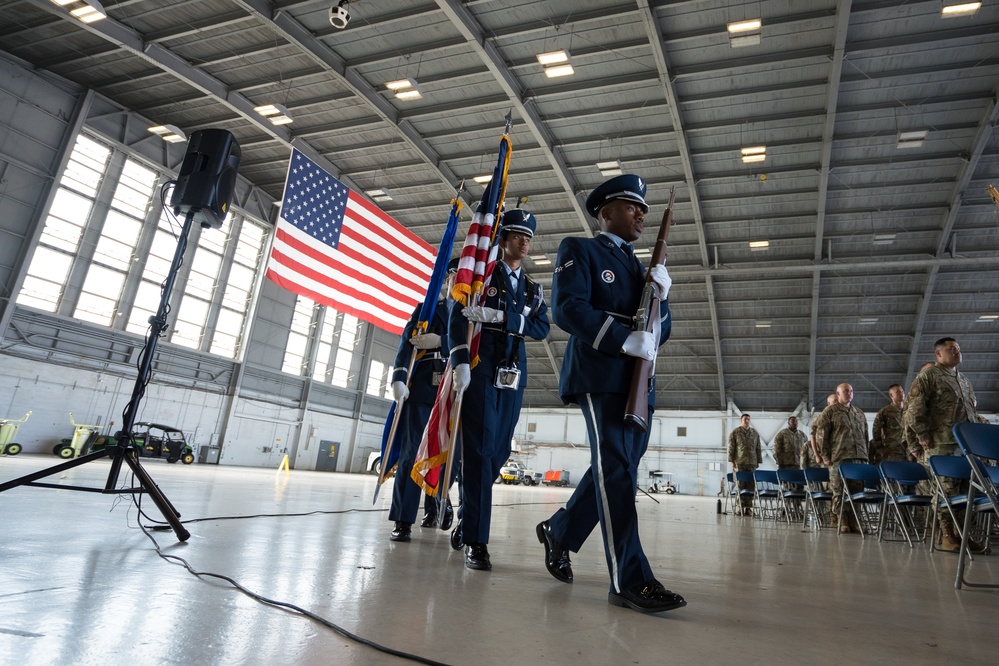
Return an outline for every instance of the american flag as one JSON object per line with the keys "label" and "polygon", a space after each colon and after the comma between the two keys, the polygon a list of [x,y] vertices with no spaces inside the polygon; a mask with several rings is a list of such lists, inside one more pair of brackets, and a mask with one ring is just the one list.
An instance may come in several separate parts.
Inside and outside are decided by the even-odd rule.
{"label": "american flag", "polygon": [[393,333],[400,334],[415,306],[423,301],[434,267],[435,249],[337,180],[296,148],[292,153],[275,237],[266,273],[267,277],[280,286]]}
{"label": "american flag", "polygon": [[452,368],[449,360],[446,365],[438,390],[437,398],[433,406],[429,420],[423,434],[411,472],[411,479],[429,495],[436,496],[440,487],[439,480],[442,473],[441,466],[445,465],[449,454],[451,438],[456,427],[454,405],[456,395],[452,388]]}

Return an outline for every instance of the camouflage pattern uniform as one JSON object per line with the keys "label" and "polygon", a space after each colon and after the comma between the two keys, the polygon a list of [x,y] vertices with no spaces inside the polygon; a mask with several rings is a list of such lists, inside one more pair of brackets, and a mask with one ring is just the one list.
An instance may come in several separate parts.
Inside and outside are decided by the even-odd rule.
{"label": "camouflage pattern uniform", "polygon": [[[740,425],[731,431],[728,440],[728,459],[733,464],[735,471],[755,471],[762,460],[762,449],[760,436],[753,427],[744,428]],[[742,496],[741,501],[743,510],[751,509],[753,504],[753,495]],[[755,482],[738,482],[739,489],[755,492]]]}
{"label": "camouflage pattern uniform", "polygon": [[[836,403],[827,407],[819,418],[816,430],[816,441],[819,452],[823,458],[830,461],[830,490],[832,494],[832,516],[839,517],[843,499],[843,480],[840,474],[840,465],[845,462],[852,463],[866,463],[868,459],[868,436],[866,416],[858,407]],[[847,486],[851,494],[863,490],[863,483],[851,481]]]}
{"label": "camouflage pattern uniform", "polygon": [[869,463],[877,465],[884,461],[902,461],[907,460],[907,445],[904,438],[903,425],[903,414],[901,409],[893,404],[889,404],[878,412],[874,420],[869,450]]}
{"label": "camouflage pattern uniform", "polygon": [[810,428],[810,439],[802,449],[800,460],[802,469],[809,467],[825,467],[821,460],[816,458],[810,442],[815,441],[816,431],[820,423],[822,414],[820,413],[812,422]]}
{"label": "camouflage pattern uniform", "polygon": [[775,437],[773,448],[774,456],[779,469],[794,469],[799,468],[799,459],[804,447],[810,448],[806,435],[800,430],[792,430],[788,427],[781,430]]}
{"label": "camouflage pattern uniform", "polygon": [[[951,429],[954,424],[960,422],[975,422],[979,420],[976,409],[977,403],[972,386],[966,377],[955,368],[949,369],[937,364],[921,371],[913,383],[906,412],[906,425],[912,430],[917,441],[930,440],[930,448],[922,450],[921,462],[928,467],[928,457],[935,455],[958,455],[958,446]],[[949,497],[968,492],[968,482],[941,478],[941,484]],[[937,514],[941,529],[956,537],[957,533],[948,510],[942,510]],[[958,520],[962,519],[963,511],[956,512]]]}

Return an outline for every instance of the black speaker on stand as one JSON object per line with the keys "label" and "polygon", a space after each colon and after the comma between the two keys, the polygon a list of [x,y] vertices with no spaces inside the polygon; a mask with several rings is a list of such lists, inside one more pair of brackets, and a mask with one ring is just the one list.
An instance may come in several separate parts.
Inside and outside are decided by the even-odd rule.
{"label": "black speaker on stand", "polygon": [[[203,228],[220,228],[229,208],[234,189],[241,151],[231,132],[217,129],[198,130],[192,134],[170,203],[177,215],[184,214],[184,224],[168,274],[162,285],[160,302],[156,314],[149,318],[150,329],[140,357],[137,377],[131,397],[123,412],[123,425],[114,442],[100,450],[87,453],[76,459],[0,484],[0,492],[22,485],[114,494],[147,493],[181,541],[186,541],[190,535],[179,520],[180,514],[170,502],[140,464],[138,450],[131,436],[139,406],[152,373],[153,359],[158,339],[163,336],[167,328],[166,318],[173,287],[185,253],[193,220],[198,219]],[[111,467],[104,489],[37,482],[38,480],[104,457],[111,457]],[[120,469],[123,462],[130,468],[139,482],[139,488],[123,489],[117,488]]]}

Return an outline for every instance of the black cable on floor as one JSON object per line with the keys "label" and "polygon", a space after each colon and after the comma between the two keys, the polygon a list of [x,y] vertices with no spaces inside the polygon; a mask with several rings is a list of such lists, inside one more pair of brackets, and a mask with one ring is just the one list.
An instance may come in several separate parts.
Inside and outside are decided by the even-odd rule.
{"label": "black cable on floor", "polygon": [[[141,508],[141,493],[132,493],[130,497],[140,516],[138,523],[140,530],[152,542],[158,556],[166,561],[183,567],[190,573],[199,579],[208,578],[215,578],[226,582],[247,596],[260,603],[306,617],[330,629],[340,635],[381,652],[415,662],[437,666],[447,666],[447,664],[409,653],[387,647],[353,633],[325,618],[288,602],[274,600],[255,593],[228,576],[212,572],[201,572],[194,569],[184,558],[163,552],[154,537],[142,523],[141,518],[154,522]],[[302,515],[310,515],[316,513],[349,513],[355,509],[338,512],[310,512]],[[230,519],[247,518],[253,516],[237,516]],[[136,482],[132,474],[133,490]],[[213,520],[211,517],[195,520]]]}

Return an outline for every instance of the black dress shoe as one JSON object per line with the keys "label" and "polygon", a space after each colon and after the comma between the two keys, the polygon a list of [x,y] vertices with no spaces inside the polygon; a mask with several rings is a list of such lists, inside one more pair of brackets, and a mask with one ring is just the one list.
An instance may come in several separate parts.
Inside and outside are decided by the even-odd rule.
{"label": "black dress shoe", "polygon": [[608,598],[610,604],[621,607],[627,607],[642,613],[654,613],[666,611],[686,606],[686,602],[683,597],[664,588],[662,584],[654,579],[645,583],[618,594],[611,592]]}
{"label": "black dress shoe", "polygon": [[426,514],[419,525],[423,528],[432,528],[437,526],[437,519],[436,515]]}
{"label": "black dress shoe", "polygon": [[407,542],[411,540],[411,523],[400,521],[395,521],[395,527],[390,535],[390,540],[397,541]]}
{"label": "black dress shoe", "polygon": [[550,574],[561,582],[573,583],[573,576],[568,549],[562,547],[552,534],[550,526],[548,521],[544,521],[536,526],[536,531],[539,541],[545,546],[546,558],[546,567]]}
{"label": "black dress shoe", "polygon": [[447,499],[445,505],[443,515],[440,521],[440,526],[442,530],[447,531],[451,526],[453,521],[454,513],[450,499]]}
{"label": "black dress shoe", "polygon": [[476,543],[474,544],[468,544],[465,548],[465,566],[470,569],[477,570],[491,570],[491,565],[488,551],[485,544]]}
{"label": "black dress shoe", "polygon": [[462,523],[460,519],[459,519],[454,529],[451,533],[449,541],[451,546],[454,550],[461,550],[464,544],[461,529]]}

